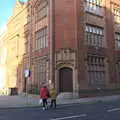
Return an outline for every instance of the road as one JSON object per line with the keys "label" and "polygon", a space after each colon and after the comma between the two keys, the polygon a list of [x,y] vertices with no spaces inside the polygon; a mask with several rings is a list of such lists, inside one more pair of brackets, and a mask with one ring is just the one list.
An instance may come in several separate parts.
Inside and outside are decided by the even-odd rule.
{"label": "road", "polygon": [[81,104],[67,105],[60,105],[55,109],[50,109],[50,108],[46,111],[44,111],[40,108],[28,108],[10,109],[0,109],[0,120],[120,120],[120,101],[114,101],[110,102],[101,102],[85,104]]}

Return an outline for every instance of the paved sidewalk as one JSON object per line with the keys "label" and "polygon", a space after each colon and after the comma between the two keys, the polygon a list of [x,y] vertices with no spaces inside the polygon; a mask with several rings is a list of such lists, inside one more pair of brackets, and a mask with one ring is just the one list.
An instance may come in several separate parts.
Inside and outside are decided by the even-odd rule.
{"label": "paved sidewalk", "polygon": [[[26,97],[24,96],[0,96],[0,108],[12,108],[27,107],[33,107],[40,106],[39,103],[39,97],[31,96]],[[86,103],[90,103],[100,101],[106,102],[107,101],[111,101],[120,100],[120,95],[112,95],[114,96],[110,96],[96,97],[88,98],[72,99],[59,99],[57,100],[57,104],[61,105],[62,103],[62,105],[65,104],[65,105],[68,104],[77,104],[78,102],[78,104],[82,103],[80,104]],[[50,102],[50,100],[47,101]]]}

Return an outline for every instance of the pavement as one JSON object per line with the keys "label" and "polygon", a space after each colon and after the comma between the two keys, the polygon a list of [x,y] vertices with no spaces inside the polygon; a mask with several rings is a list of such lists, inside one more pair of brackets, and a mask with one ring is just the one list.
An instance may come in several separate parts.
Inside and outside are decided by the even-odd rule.
{"label": "pavement", "polygon": [[[41,106],[39,104],[39,96],[35,96],[29,95],[28,97],[24,96],[0,96],[0,109],[5,108],[14,108],[29,107],[37,107]],[[76,104],[85,104],[89,103],[102,102],[106,102],[120,100],[120,95],[113,95],[111,96],[107,96],[95,97],[87,98],[71,99],[57,99],[57,105],[61,105]],[[50,98],[48,101],[49,105],[50,103]]]}
{"label": "pavement", "polygon": [[56,109],[54,108],[49,108],[48,110],[44,111],[43,112],[42,108],[36,107],[32,108],[28,108],[10,109],[4,109],[0,110],[0,120],[120,120],[120,104],[119,100],[115,100],[117,101],[112,101],[98,102],[87,104],[76,104],[58,105]]}

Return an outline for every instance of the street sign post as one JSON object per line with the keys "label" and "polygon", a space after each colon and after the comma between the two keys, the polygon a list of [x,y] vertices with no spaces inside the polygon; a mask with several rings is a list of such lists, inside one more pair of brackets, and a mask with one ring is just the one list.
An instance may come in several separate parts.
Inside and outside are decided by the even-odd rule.
{"label": "street sign post", "polygon": [[30,69],[25,69],[24,72],[24,77],[26,78],[26,91],[27,103],[28,105],[28,83],[27,85],[28,81],[27,80],[29,80],[31,73]]}

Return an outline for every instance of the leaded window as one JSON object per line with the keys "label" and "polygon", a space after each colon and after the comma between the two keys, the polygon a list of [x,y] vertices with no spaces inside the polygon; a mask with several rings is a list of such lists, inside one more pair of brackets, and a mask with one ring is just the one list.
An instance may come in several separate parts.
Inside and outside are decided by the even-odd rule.
{"label": "leaded window", "polygon": [[37,22],[46,17],[47,17],[48,6],[48,2],[46,1],[44,1],[40,3],[35,7],[35,21]]}
{"label": "leaded window", "polygon": [[88,12],[92,13],[99,16],[103,16],[103,9],[102,4],[102,0],[85,0],[84,5],[85,3],[85,11]]}
{"label": "leaded window", "polygon": [[85,42],[87,46],[96,47],[102,47],[100,48],[104,47],[104,29],[100,27],[96,26],[94,26],[86,24],[85,33]]}
{"label": "leaded window", "polygon": [[40,49],[48,47],[48,29],[49,28],[45,27],[41,29],[35,33],[36,45],[36,49]]}
{"label": "leaded window", "polygon": [[91,85],[104,84],[105,80],[105,68],[104,57],[94,56],[88,56],[88,62],[87,60],[88,64],[88,81],[89,85]]}

